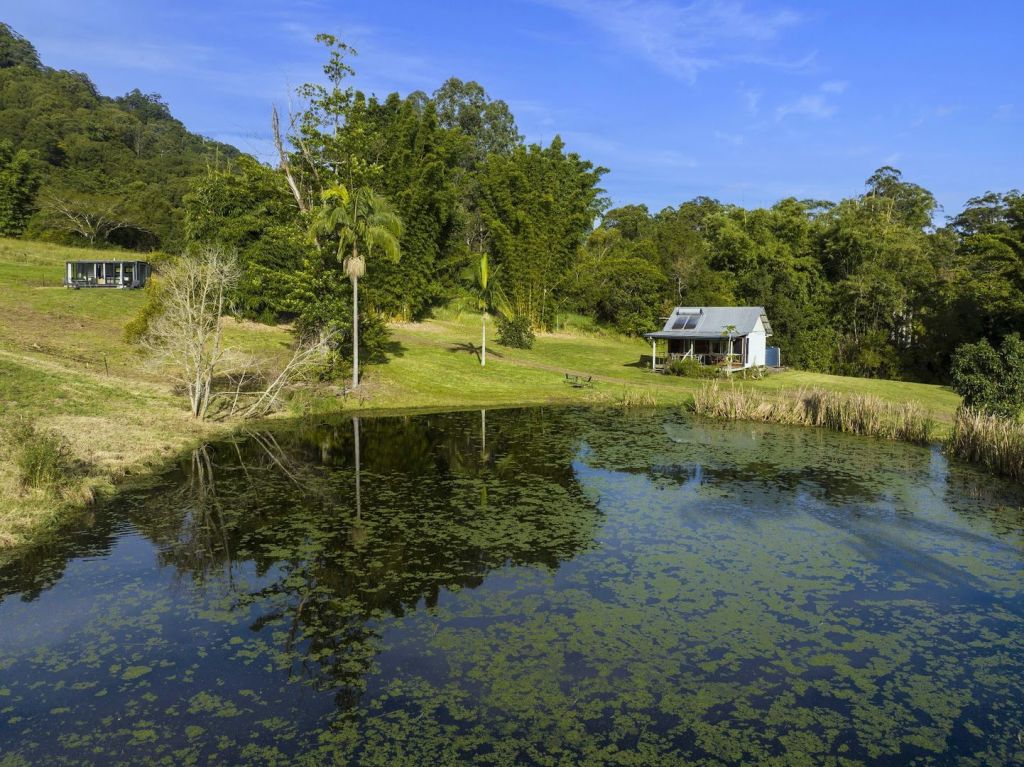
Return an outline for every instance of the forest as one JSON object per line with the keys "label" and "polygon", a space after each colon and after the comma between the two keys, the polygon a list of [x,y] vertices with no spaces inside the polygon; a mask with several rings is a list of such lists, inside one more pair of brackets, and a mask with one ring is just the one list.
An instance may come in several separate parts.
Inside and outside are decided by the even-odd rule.
{"label": "forest", "polygon": [[479,83],[451,78],[431,93],[369,95],[354,86],[355,51],[329,34],[317,36],[326,49],[322,80],[298,88],[299,108],[272,121],[280,157],[273,166],[187,131],[158,96],[137,91],[113,99],[100,95],[85,74],[45,68],[29,41],[0,25],[0,235],[175,253],[200,244],[236,251],[243,272],[233,301],[239,315],[269,323],[291,322],[299,334],[336,330],[339,354],[349,354],[352,298],[336,242],[313,226],[328,190],[339,185],[383,198],[401,222],[398,259],[368,251],[360,280],[360,347],[371,359],[387,353],[387,322],[422,319],[451,301],[479,304],[505,320],[548,331],[576,322],[634,335],[655,328],[673,305],[764,305],[787,365],[818,372],[947,383],[956,347],[987,339],[991,352],[1024,325],[1024,198],[1018,190],[983,191],[952,215],[939,209],[933,194],[889,166],[868,170],[863,188],[838,201],[785,198],[769,208],[748,209],[703,196],[654,212],[643,205],[611,203],[600,185],[606,173],[555,138],[547,146],[524,141],[508,104],[489,95]]}

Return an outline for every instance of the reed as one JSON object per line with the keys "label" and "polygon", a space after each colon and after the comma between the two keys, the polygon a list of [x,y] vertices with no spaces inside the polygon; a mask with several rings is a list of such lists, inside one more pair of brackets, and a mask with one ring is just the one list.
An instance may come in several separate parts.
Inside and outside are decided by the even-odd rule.
{"label": "reed", "polygon": [[695,393],[689,407],[697,415],[726,420],[745,421],[814,426],[841,432],[923,444],[931,443],[935,429],[935,421],[931,414],[913,403],[892,403],[873,396],[843,394],[814,389],[783,392],[777,395],[768,395],[741,387],[724,387],[714,383],[703,387]]}
{"label": "reed", "polygon": [[963,460],[983,465],[992,472],[1004,475],[1019,481],[1024,481],[1024,423],[986,414],[962,407],[957,413],[947,447],[950,454]]}
{"label": "reed", "polygon": [[622,395],[619,400],[619,405],[626,409],[633,408],[653,407],[657,405],[655,393],[647,389],[639,389],[625,388]]}

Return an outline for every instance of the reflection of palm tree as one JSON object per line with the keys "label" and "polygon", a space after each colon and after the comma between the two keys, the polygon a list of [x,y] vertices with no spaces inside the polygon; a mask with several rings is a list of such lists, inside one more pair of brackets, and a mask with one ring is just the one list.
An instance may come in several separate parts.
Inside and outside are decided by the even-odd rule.
{"label": "reflection of palm tree", "polygon": [[352,421],[353,425],[354,443],[355,481],[356,513],[356,519],[361,521],[361,473],[360,450],[360,421],[358,417],[353,416]]}

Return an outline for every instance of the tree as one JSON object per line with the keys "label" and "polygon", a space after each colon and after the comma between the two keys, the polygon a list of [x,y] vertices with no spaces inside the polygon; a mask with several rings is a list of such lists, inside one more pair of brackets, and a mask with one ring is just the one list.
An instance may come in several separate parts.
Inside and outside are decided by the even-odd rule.
{"label": "tree", "polygon": [[36,69],[42,66],[36,50],[30,41],[17,33],[7,24],[0,22],[0,68],[20,66]]}
{"label": "tree", "polygon": [[215,379],[235,370],[223,345],[222,318],[227,309],[228,297],[239,277],[237,261],[233,255],[216,249],[207,248],[197,250],[165,267],[161,273],[160,312],[149,321],[142,342],[152,352],[188,396],[191,414],[194,419],[205,419],[209,411]]}
{"label": "tree", "polygon": [[120,230],[134,226],[125,219],[125,206],[123,200],[117,196],[50,192],[44,195],[41,207],[53,229],[62,229],[85,240],[91,248],[106,242],[111,235]]}
{"label": "tree", "polygon": [[321,205],[314,218],[313,228],[315,233],[337,238],[338,243],[337,256],[352,284],[353,323],[352,328],[353,342],[353,388],[359,387],[359,332],[358,281],[366,272],[366,259],[378,248],[389,260],[396,261],[401,257],[399,239],[402,233],[402,223],[387,199],[365,186],[351,192],[343,184],[336,184],[322,192]]}
{"label": "tree", "polygon": [[482,334],[481,357],[481,366],[486,366],[486,325],[488,309],[491,301],[491,288],[488,256],[485,252],[480,255],[476,276],[476,283],[478,291],[478,306],[482,313]]}
{"label": "tree", "polygon": [[467,164],[474,165],[482,161],[491,153],[508,154],[523,142],[512,115],[505,101],[491,99],[482,86],[473,81],[466,82],[454,77],[449,79],[433,93],[433,100],[437,107],[438,118],[442,127],[459,131],[469,142],[470,149],[465,160]]}
{"label": "tree", "polygon": [[604,203],[598,183],[605,169],[597,168],[574,153],[566,153],[564,143],[557,136],[550,146],[517,147],[509,156],[491,154],[481,174],[481,205],[490,235],[490,247],[497,267],[501,269],[511,310],[537,327],[550,326],[559,294],[570,281],[572,266]]}
{"label": "tree", "polygon": [[733,351],[734,338],[738,331],[737,326],[733,324],[729,324],[724,327],[722,331],[722,336],[728,338],[729,348],[727,359],[728,368],[727,369],[728,373],[731,374],[734,354]]}
{"label": "tree", "polygon": [[5,140],[0,140],[0,236],[14,237],[20,235],[24,230],[35,207],[35,199],[41,180],[33,155],[24,150],[14,152],[11,143]]}
{"label": "tree", "polygon": [[238,254],[241,276],[233,295],[235,306],[241,317],[268,323],[291,320],[296,316],[295,297],[305,262],[312,249],[306,225],[297,211],[282,174],[248,157],[242,157],[231,170],[212,169],[205,175],[196,179],[183,201],[185,212],[183,231],[186,245],[203,244],[215,245]]}
{"label": "tree", "polygon": [[951,376],[954,390],[963,397],[964,405],[987,413],[1013,419],[1017,418],[1024,407],[1024,343],[1019,334],[1015,333],[1004,337],[997,352],[985,338],[974,344],[965,344],[958,347],[954,355]]}

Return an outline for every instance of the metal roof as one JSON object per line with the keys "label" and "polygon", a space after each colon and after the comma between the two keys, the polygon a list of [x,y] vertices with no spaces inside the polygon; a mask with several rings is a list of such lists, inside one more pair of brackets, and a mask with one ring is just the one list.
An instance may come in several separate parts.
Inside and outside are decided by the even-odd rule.
{"label": "metal roof", "polygon": [[148,261],[137,259],[129,259],[98,259],[76,260],[66,261],[65,264],[100,264],[123,263],[129,263],[148,264]]}
{"label": "metal roof", "polygon": [[734,326],[733,338],[747,335],[753,331],[760,318],[767,336],[773,335],[764,307],[676,307],[661,331],[646,333],[645,337],[655,339],[695,339],[699,340],[718,339],[727,336],[729,326]]}

